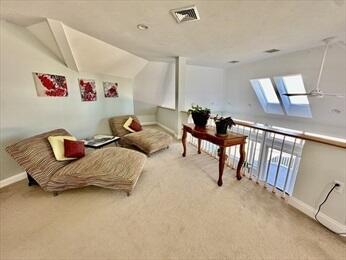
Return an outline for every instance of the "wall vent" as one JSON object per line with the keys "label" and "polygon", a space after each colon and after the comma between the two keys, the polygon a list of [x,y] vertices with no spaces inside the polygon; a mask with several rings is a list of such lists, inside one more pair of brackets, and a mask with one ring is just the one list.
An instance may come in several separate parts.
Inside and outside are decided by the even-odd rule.
{"label": "wall vent", "polygon": [[174,9],[170,11],[178,23],[182,23],[183,22],[200,20],[200,17],[197,9],[196,6],[191,6],[187,7],[175,9]]}

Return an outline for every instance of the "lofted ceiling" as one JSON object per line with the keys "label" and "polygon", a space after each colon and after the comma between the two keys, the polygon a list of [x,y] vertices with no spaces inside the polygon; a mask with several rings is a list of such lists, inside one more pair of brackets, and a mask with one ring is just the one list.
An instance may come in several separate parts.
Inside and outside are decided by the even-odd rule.
{"label": "lofted ceiling", "polygon": [[42,21],[26,27],[46,47],[63,63],[72,70],[78,71],[91,72],[129,78],[133,78],[141,71],[148,61],[140,57],[97,39],[79,31],[71,28],[56,20],[50,19],[46,19]]}
{"label": "lofted ceiling", "polygon": [[[146,59],[151,60],[168,60],[175,56],[187,57],[190,64],[194,64],[223,67],[233,65],[226,63],[231,60],[239,60],[243,62],[249,62],[320,45],[323,38],[335,36],[340,40],[346,41],[346,4],[344,0],[307,0],[303,1],[285,0],[269,1],[265,0],[229,1],[82,1],[5,1],[1,0],[0,17],[23,26],[29,26],[44,18],[48,18],[62,21],[65,25]],[[178,24],[168,10],[172,9],[195,4],[202,20]],[[283,50],[275,54],[266,54],[264,50],[275,48]],[[137,24],[145,24],[149,26],[148,30],[142,31],[137,29]]]}

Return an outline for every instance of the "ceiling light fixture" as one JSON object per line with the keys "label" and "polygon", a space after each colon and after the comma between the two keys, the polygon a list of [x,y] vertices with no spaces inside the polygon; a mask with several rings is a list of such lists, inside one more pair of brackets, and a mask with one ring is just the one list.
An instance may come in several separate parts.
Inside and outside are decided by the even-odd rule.
{"label": "ceiling light fixture", "polygon": [[137,27],[137,29],[142,30],[146,30],[150,28],[146,25],[144,24],[143,24],[138,24]]}
{"label": "ceiling light fixture", "polygon": [[263,52],[268,53],[273,53],[281,51],[278,49],[273,48],[275,49],[270,49]]}

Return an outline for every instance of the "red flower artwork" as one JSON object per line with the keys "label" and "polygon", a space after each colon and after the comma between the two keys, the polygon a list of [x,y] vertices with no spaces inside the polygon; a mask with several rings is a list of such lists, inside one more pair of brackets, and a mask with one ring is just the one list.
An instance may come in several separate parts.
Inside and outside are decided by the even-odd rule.
{"label": "red flower artwork", "polygon": [[95,81],[93,80],[86,80],[80,79],[79,82],[80,89],[82,101],[96,101],[96,88]]}
{"label": "red flower artwork", "polygon": [[117,89],[118,85],[117,83],[107,82],[103,82],[104,92],[104,94],[106,98],[111,97],[118,97],[118,91]]}
{"label": "red flower artwork", "polygon": [[60,97],[64,97],[68,96],[68,92],[67,88],[66,79],[64,76],[54,75],[48,74],[34,73],[35,80],[36,84],[36,88],[38,96],[47,96]]}

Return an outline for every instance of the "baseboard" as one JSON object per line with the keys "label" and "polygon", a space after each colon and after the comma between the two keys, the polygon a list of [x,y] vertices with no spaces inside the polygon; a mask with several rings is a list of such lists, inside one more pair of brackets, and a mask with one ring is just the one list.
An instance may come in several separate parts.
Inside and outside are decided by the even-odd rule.
{"label": "baseboard", "polygon": [[[344,225],[333,219],[325,214],[321,212],[318,215],[318,220],[330,229],[337,233],[345,233],[346,231],[346,225]],[[288,204],[295,208],[299,210],[308,216],[314,219],[315,213],[316,213],[316,209],[315,209],[309,205],[291,196],[288,200]]]}
{"label": "baseboard", "polygon": [[0,181],[0,188],[2,188],[17,182],[23,180],[24,178],[25,180],[27,176],[26,172],[21,172],[23,173],[20,173],[16,175],[10,177]]}
{"label": "baseboard", "polygon": [[157,125],[164,129],[168,132],[172,134],[172,136],[173,134],[175,138],[178,139],[178,137],[174,130],[173,130],[158,122],[157,121]]}

